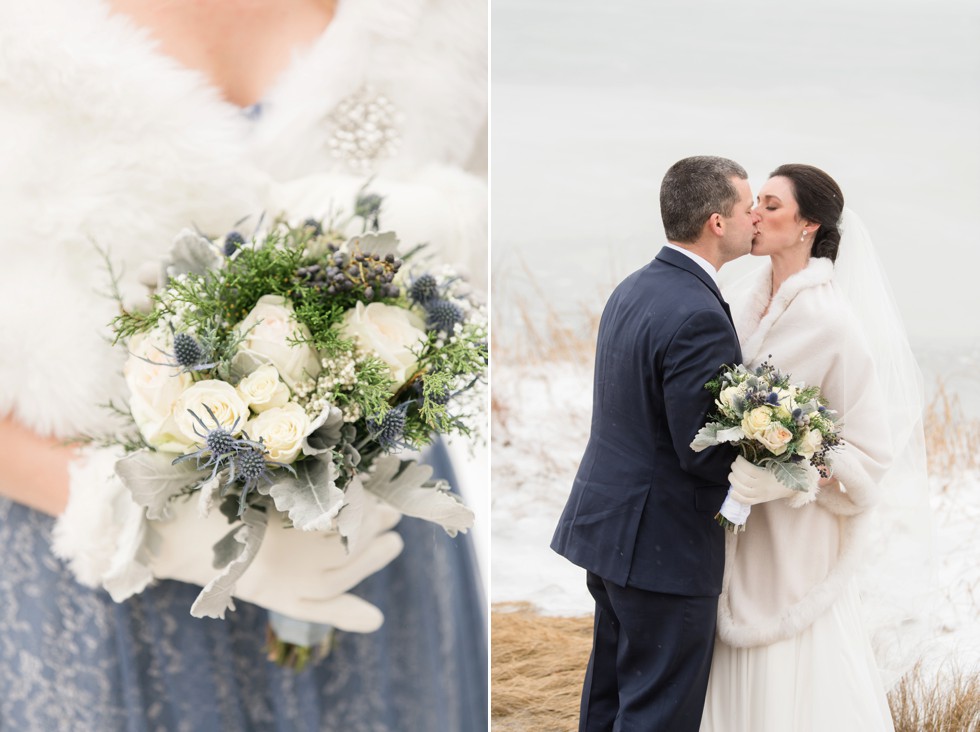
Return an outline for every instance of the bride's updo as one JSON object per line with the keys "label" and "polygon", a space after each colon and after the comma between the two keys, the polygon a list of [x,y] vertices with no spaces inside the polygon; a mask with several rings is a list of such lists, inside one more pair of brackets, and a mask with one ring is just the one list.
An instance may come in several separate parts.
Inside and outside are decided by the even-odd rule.
{"label": "bride's updo", "polygon": [[827,173],[813,166],[801,164],[784,164],[771,173],[770,177],[780,176],[789,179],[793,187],[799,210],[800,217],[820,225],[812,245],[811,257],[824,257],[836,261],[840,239],[839,225],[844,205],[843,195],[839,186]]}

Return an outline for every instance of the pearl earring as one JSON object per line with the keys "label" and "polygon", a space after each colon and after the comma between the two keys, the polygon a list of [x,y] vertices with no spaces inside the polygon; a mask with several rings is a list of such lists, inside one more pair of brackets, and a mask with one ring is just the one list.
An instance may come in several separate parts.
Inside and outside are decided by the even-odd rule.
{"label": "pearl earring", "polygon": [[800,240],[801,242],[804,241],[806,236],[808,232],[804,229],[801,235],[801,239]]}

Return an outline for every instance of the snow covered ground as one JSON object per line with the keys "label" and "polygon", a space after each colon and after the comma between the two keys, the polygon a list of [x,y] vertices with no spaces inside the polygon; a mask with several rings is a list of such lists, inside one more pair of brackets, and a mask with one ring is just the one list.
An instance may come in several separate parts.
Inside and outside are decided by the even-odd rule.
{"label": "snow covered ground", "polygon": [[[592,613],[593,603],[585,587],[584,572],[549,550],[549,542],[571,486],[577,465],[587,441],[591,404],[591,364],[548,363],[499,366],[495,360],[493,379],[495,409],[492,436],[492,484],[491,507],[492,545],[491,602],[529,601],[544,615],[578,615]],[[925,621],[920,649],[929,668],[951,659],[964,668],[980,667],[980,564],[976,560],[980,537],[980,472],[963,470],[947,477],[931,475],[930,484],[938,563],[933,608]]]}

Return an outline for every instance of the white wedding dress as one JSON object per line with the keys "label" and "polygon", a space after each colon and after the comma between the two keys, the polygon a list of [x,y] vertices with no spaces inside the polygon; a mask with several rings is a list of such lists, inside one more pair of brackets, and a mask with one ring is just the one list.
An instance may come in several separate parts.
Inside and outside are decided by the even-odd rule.
{"label": "white wedding dress", "polygon": [[863,334],[834,280],[834,268],[828,259],[812,259],[806,268],[787,279],[770,302],[770,268],[763,268],[745,296],[731,302],[746,364],[753,368],[765,359],[797,381],[818,385],[843,424],[844,450],[832,454],[836,476],[845,490],[826,487],[812,503],[793,509],[786,498],[754,506],[743,534],[727,536],[725,577],[719,603],[719,624],[701,727],[702,732],[876,732],[894,730],[881,676],[863,617],[855,571],[867,557],[868,523],[893,457],[888,430],[881,427],[886,410]]}
{"label": "white wedding dress", "polygon": [[805,630],[791,638],[768,645],[748,648],[733,647],[718,639],[716,643],[701,729],[722,732],[836,732],[893,730],[889,708],[867,632],[864,627],[856,583],[851,582],[834,605]]}

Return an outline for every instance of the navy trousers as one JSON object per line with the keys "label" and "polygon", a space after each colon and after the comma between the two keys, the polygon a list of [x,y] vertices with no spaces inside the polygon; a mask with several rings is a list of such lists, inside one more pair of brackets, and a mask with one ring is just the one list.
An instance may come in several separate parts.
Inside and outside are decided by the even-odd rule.
{"label": "navy trousers", "polygon": [[594,642],[583,688],[579,732],[698,732],[702,714],[715,636],[717,596],[695,597],[672,595],[619,586],[589,572],[586,583],[595,600]]}

